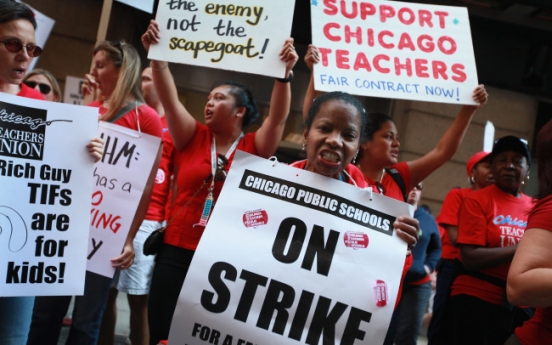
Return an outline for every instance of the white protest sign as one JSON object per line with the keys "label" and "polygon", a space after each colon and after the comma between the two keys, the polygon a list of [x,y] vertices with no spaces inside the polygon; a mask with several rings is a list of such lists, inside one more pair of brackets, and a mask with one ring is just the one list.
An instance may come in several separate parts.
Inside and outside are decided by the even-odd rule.
{"label": "white protest sign", "polygon": [[313,44],[320,50],[321,61],[314,66],[315,89],[322,91],[342,91],[358,95],[459,104],[475,104],[472,94],[478,83],[467,8],[377,0],[362,2],[350,0],[311,1],[312,33]]}
{"label": "white protest sign", "polygon": [[81,87],[85,80],[86,79],[72,76],[67,76],[64,91],[63,102],[68,104],[72,104],[83,105],[84,100],[84,96],[82,95],[82,91]]}
{"label": "white protest sign", "polygon": [[148,13],[152,13],[154,4],[154,0],[117,0],[117,1],[138,9]]}
{"label": "white protest sign", "polygon": [[396,236],[391,226],[397,216],[411,214],[410,205],[374,193],[372,202],[369,192],[343,182],[282,164],[278,164],[238,151],[187,274],[172,321],[169,344],[209,344],[216,337],[219,344],[268,344],[275,345],[295,343],[322,344],[322,337],[331,337],[323,343],[360,344],[382,344],[395,304],[406,254],[406,244]]}
{"label": "white protest sign", "polygon": [[260,0],[222,0],[215,3],[211,2],[177,1],[159,1],[156,19],[160,26],[161,36],[160,42],[150,47],[148,58],[158,60],[264,75],[273,77],[284,78],[286,64],[279,59],[279,53],[286,39],[290,37],[295,0],[266,1]]}
{"label": "white protest sign", "polygon": [[112,266],[110,260],[120,255],[125,241],[136,212],[159,148],[161,140],[160,138],[110,123],[100,122],[100,136],[105,140],[103,159],[96,163],[93,174],[94,180],[94,190],[92,194],[92,209],[90,215],[90,232],[87,270],[108,277],[113,277],[115,270]]}
{"label": "white protest sign", "polygon": [[0,296],[82,295],[84,287],[87,243],[88,239],[92,185],[93,158],[89,154],[85,146],[97,135],[98,120],[97,109],[36,100],[0,93]]}

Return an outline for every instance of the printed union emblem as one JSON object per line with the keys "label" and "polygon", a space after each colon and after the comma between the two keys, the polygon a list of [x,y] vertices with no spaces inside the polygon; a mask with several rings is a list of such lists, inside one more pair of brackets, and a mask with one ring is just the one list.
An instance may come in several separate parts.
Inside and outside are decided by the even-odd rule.
{"label": "printed union emblem", "polygon": [[32,108],[4,102],[0,102],[0,156],[13,157],[25,159],[39,160],[43,159],[46,126],[50,125],[52,121],[47,121],[47,110]]}
{"label": "printed union emblem", "polygon": [[156,175],[155,182],[157,184],[161,184],[165,181],[165,177],[166,177],[165,173],[163,169],[159,168]]}
{"label": "printed union emblem", "polygon": [[243,222],[246,227],[255,227],[267,224],[268,220],[268,216],[266,211],[264,210],[254,210],[252,211],[248,211],[243,214]]}
{"label": "printed union emblem", "polygon": [[345,246],[350,248],[357,249],[364,249],[368,247],[369,241],[368,235],[366,233],[349,231],[344,234],[344,242]]}

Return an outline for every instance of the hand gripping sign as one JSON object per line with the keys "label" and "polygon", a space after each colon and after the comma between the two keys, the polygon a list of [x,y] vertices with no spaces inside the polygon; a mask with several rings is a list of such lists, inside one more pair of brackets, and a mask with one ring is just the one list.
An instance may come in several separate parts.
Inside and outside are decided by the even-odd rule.
{"label": "hand gripping sign", "polygon": [[321,61],[314,66],[315,89],[322,91],[342,91],[358,95],[459,104],[474,104],[472,93],[478,83],[467,8],[378,0],[364,1],[342,0],[311,1],[312,32],[313,44],[319,48]]}
{"label": "hand gripping sign", "polygon": [[324,336],[343,344],[375,344],[383,342],[393,312],[406,254],[406,244],[395,235],[392,225],[397,216],[411,214],[410,205],[376,194],[370,199],[370,192],[345,183],[303,170],[266,160],[238,151],[226,181],[190,266],[174,315],[169,340],[169,344],[210,344],[215,338],[219,344],[289,344],[295,342],[318,345]]}

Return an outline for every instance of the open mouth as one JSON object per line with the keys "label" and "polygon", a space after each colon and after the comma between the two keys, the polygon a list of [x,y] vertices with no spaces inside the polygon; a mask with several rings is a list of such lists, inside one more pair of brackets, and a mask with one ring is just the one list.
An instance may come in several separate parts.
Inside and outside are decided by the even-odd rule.
{"label": "open mouth", "polygon": [[323,160],[330,163],[339,163],[340,161],[340,157],[336,152],[328,151],[324,151],[322,152],[321,152],[320,156],[322,159]]}

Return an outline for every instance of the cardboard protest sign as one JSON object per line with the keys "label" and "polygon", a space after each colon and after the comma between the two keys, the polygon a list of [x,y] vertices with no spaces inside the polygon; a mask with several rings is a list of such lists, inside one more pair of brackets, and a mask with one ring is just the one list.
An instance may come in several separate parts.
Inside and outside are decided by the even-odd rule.
{"label": "cardboard protest sign", "polygon": [[351,0],[311,1],[312,33],[313,44],[317,46],[321,55],[321,61],[314,66],[315,89],[322,91],[342,91],[358,95],[460,104],[474,104],[472,93],[478,83],[467,8],[377,0],[359,2]]}
{"label": "cardboard protest sign", "polygon": [[113,277],[115,270],[112,266],[110,260],[120,255],[156,157],[161,142],[160,138],[136,131],[117,125],[100,121],[99,136],[104,139],[104,154],[101,160],[95,164],[93,173],[94,183],[94,189],[92,195],[92,208],[90,212],[90,234],[87,257],[88,261],[87,270],[108,277]]}
{"label": "cardboard protest sign", "polygon": [[290,37],[295,0],[266,1],[260,0],[222,0],[217,2],[177,1],[159,1],[156,19],[160,26],[161,36],[160,42],[150,47],[148,58],[153,59],[221,69],[230,70],[283,78],[285,73],[285,65],[279,58],[279,53],[286,39]]}
{"label": "cardboard protest sign", "polygon": [[238,151],[216,205],[195,254],[183,286],[171,325],[169,344],[210,344],[215,338],[219,344],[270,344],[275,345],[295,343],[320,344],[322,337],[328,337],[337,344],[381,344],[387,331],[395,303],[406,254],[406,244],[395,235],[392,225],[397,216],[411,214],[410,205],[374,193],[372,201],[369,192],[343,182],[282,164],[278,164]]}
{"label": "cardboard protest sign", "polygon": [[97,109],[36,100],[0,93],[0,296],[78,295],[83,293],[86,262],[86,254],[92,185],[93,158],[89,154],[85,146],[97,135],[98,119]]}

